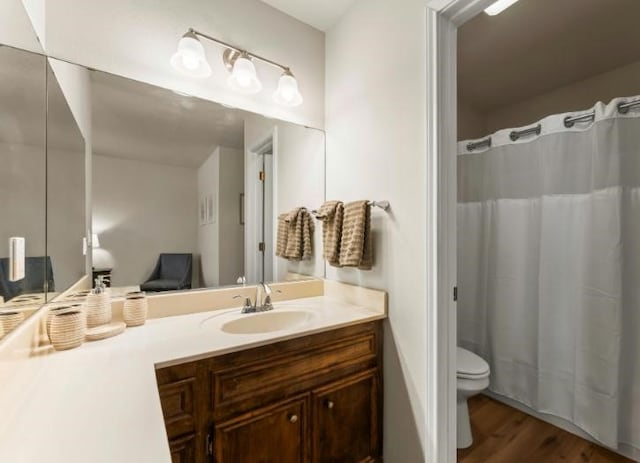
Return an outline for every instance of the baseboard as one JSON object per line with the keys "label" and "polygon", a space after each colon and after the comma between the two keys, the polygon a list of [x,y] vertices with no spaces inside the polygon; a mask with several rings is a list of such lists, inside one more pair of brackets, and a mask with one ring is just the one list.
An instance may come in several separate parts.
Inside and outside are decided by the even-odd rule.
{"label": "baseboard", "polygon": [[489,397],[521,411],[525,413],[584,439],[594,443],[633,460],[640,462],[640,450],[625,444],[621,444],[619,448],[612,448],[604,445],[596,440],[589,434],[569,421],[551,414],[539,412],[516,400],[499,394],[489,390],[484,390],[483,394]]}

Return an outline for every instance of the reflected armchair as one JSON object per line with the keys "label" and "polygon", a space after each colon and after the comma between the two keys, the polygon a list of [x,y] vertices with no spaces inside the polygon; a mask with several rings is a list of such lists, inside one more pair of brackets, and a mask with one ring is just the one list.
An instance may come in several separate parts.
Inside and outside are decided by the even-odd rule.
{"label": "reflected armchair", "polygon": [[9,258],[0,258],[0,296],[7,302],[17,296],[24,294],[41,293],[55,290],[52,262],[50,256],[42,256],[38,257],[25,257],[25,278],[14,282],[9,280]]}
{"label": "reflected armchair", "polygon": [[151,275],[139,288],[143,291],[155,292],[185,289],[190,289],[192,285],[192,254],[176,254],[164,253],[159,256],[158,261]]}

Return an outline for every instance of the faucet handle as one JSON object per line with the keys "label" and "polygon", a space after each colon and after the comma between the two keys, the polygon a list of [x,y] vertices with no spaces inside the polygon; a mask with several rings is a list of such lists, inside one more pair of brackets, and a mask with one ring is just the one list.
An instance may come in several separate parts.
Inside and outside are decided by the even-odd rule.
{"label": "faucet handle", "polygon": [[236,295],[232,298],[235,299],[245,297],[245,300],[244,305],[242,309],[242,313],[246,313],[253,312],[255,311],[255,307],[252,305],[251,300],[249,297],[241,296],[243,295]]}
{"label": "faucet handle", "polygon": [[263,306],[261,307],[262,311],[268,311],[273,309],[273,305],[271,300],[271,296],[269,295],[267,295],[264,300]]}

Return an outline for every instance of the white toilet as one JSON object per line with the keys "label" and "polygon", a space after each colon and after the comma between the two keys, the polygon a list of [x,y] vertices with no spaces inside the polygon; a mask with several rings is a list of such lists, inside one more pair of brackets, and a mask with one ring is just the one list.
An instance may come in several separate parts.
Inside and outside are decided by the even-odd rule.
{"label": "white toilet", "polygon": [[457,350],[457,449],[466,448],[472,445],[473,439],[470,423],[467,400],[472,396],[477,394],[488,387],[490,370],[487,362],[476,354],[465,349],[458,347]]}

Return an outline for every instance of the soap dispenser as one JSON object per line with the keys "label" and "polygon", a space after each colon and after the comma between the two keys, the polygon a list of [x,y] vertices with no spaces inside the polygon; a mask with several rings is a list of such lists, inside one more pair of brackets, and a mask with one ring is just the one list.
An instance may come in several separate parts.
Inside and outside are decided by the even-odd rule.
{"label": "soap dispenser", "polygon": [[103,276],[99,276],[95,281],[95,287],[87,297],[86,308],[87,326],[90,328],[110,323],[112,318],[111,299],[104,283]]}

